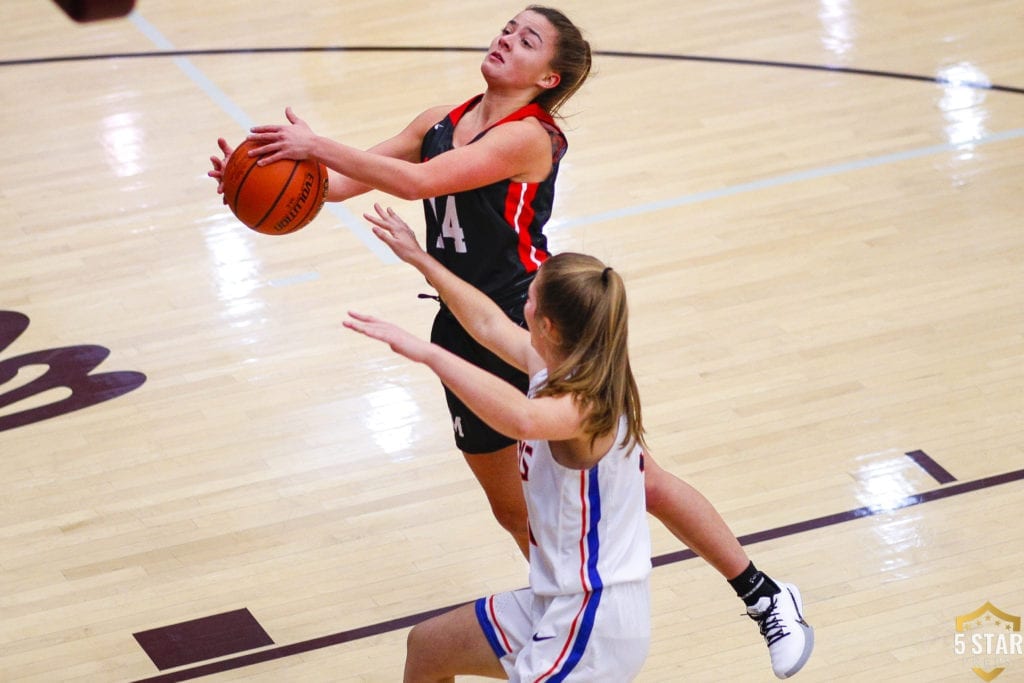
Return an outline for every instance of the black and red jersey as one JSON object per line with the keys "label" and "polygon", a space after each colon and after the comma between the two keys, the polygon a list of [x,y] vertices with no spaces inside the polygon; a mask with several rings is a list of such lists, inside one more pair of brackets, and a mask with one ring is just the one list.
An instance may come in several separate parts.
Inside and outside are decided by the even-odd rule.
{"label": "black and red jersey", "polygon": [[[450,270],[485,293],[501,305],[522,297],[539,265],[548,258],[547,242],[542,229],[552,213],[558,164],[568,146],[565,137],[548,113],[534,102],[507,116],[476,136],[470,143],[477,141],[496,125],[535,116],[549,132],[552,142],[552,171],[541,183],[528,183],[505,180],[474,189],[424,200],[427,251]],[[478,95],[453,110],[425,134],[421,148],[421,159],[426,161],[453,149],[454,130],[461,117],[479,102],[482,96]]]}

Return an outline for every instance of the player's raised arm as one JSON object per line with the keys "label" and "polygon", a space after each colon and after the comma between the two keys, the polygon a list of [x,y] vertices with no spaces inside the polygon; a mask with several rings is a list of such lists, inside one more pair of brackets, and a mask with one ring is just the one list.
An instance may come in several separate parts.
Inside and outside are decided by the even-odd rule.
{"label": "player's raised arm", "polygon": [[249,153],[259,157],[261,166],[283,159],[316,158],[339,175],[331,177],[338,189],[329,192],[329,199],[350,197],[373,188],[403,199],[414,200],[480,187],[508,178],[528,177],[533,180],[542,180],[551,170],[549,135],[537,121],[515,121],[496,128],[473,144],[463,146],[424,162],[419,159],[420,145],[427,130],[444,116],[445,106],[424,111],[398,135],[368,150],[362,150],[317,134],[290,109],[286,109],[287,124],[254,126],[246,139],[259,144]]}
{"label": "player's raised arm", "polygon": [[486,295],[454,274],[420,247],[413,232],[401,217],[392,209],[375,204],[373,213],[368,212],[363,215],[372,225],[372,230],[400,259],[416,268],[438,292],[442,300],[471,335],[481,344],[515,367],[527,372],[540,366],[541,362],[530,343],[529,332],[516,324]]}

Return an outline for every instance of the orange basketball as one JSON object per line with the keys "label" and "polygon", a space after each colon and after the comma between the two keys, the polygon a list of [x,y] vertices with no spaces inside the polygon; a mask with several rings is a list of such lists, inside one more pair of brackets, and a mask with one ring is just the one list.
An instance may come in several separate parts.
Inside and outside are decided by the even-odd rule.
{"label": "orange basketball", "polygon": [[323,164],[312,160],[282,160],[263,166],[257,165],[258,157],[247,157],[247,152],[259,144],[244,140],[233,152],[224,167],[223,182],[225,202],[240,221],[253,230],[264,234],[281,235],[297,231],[309,223],[317,216],[325,202],[328,184],[327,170]]}

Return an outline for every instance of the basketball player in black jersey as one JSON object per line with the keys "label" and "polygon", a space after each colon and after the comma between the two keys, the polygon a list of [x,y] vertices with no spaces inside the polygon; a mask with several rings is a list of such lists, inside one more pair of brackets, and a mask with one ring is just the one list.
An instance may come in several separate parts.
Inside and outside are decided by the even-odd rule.
{"label": "basketball player in black jersey", "polygon": [[[317,158],[330,169],[328,201],[342,201],[374,189],[405,199],[423,199],[427,229],[426,248],[436,259],[497,302],[510,318],[523,325],[523,307],[530,280],[549,253],[542,229],[551,212],[558,165],[567,148],[566,138],[553,119],[561,106],[578,90],[590,72],[591,50],[577,27],[558,10],[532,5],[512,18],[491,42],[481,67],[487,90],[459,106],[437,106],[424,111],[395,136],[364,151],[318,135],[288,107],[285,113],[289,124],[255,126],[247,138],[263,144],[249,153],[265,164],[281,159]],[[793,585],[778,584],[756,569],[715,508],[696,490],[648,459],[645,485],[648,511],[724,576],[747,605],[768,644],[774,672],[786,678],[802,668],[813,646],[812,632],[803,621],[801,598]],[[518,470],[516,442],[488,427],[446,389],[456,443],[483,488],[497,521],[513,535],[524,554],[528,554],[527,514]],[[442,305],[430,334],[433,341],[527,391],[528,379],[477,344]],[[223,157],[213,157],[210,175],[220,183],[224,163],[232,150],[224,139],[219,140]]]}

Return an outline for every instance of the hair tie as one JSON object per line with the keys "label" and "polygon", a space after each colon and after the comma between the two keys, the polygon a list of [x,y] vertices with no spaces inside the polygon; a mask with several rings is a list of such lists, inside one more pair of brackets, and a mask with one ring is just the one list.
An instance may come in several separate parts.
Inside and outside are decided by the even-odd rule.
{"label": "hair tie", "polygon": [[601,274],[601,278],[604,285],[607,285],[609,282],[609,274],[612,269],[611,267],[605,267]]}

